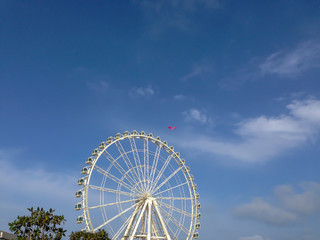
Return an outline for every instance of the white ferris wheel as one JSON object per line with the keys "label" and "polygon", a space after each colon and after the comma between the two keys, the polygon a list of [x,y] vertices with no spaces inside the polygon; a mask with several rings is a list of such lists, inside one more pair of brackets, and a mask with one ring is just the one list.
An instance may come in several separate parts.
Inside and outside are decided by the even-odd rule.
{"label": "white ferris wheel", "polygon": [[94,232],[104,228],[112,239],[119,240],[147,239],[188,240],[199,238],[198,230],[200,226],[199,220],[201,216],[200,211],[199,195],[196,191],[197,186],[194,182],[194,177],[190,173],[190,169],[186,164],[184,159],[180,158],[180,152],[175,152],[173,146],[169,146],[166,141],[161,141],[159,137],[153,137],[152,133],[147,135],[143,132],[134,131],[130,134],[127,130],[122,135],[119,133],[103,142],[99,146],[86,161],[87,166],[82,169],[81,173],[86,175],[77,181],[82,188],[76,192],[76,197],[82,200],[75,205],[75,210],[82,210],[82,214],[77,217],[76,223],[85,223],[84,231]]}

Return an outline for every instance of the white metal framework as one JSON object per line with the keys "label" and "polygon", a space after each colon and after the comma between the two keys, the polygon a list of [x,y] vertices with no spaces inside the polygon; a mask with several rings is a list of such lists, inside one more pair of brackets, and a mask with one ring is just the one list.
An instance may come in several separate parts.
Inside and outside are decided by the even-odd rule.
{"label": "white metal framework", "polygon": [[119,133],[103,142],[99,146],[86,161],[87,165],[80,171],[85,176],[77,181],[82,188],[76,192],[76,197],[82,200],[75,205],[75,209],[84,212],[76,219],[77,223],[85,222],[85,231],[94,232],[104,227],[113,239],[129,240],[138,239],[165,239],[170,240],[195,239],[199,238],[198,230],[200,226],[199,220],[201,216],[200,211],[199,195],[196,191],[197,186],[194,182],[194,177],[190,173],[190,168],[186,166],[185,160],[180,158],[180,153],[175,151],[166,141],[161,141],[159,137],[154,137],[151,133],[147,135],[143,132],[134,131],[130,133],[127,131],[122,134]]}

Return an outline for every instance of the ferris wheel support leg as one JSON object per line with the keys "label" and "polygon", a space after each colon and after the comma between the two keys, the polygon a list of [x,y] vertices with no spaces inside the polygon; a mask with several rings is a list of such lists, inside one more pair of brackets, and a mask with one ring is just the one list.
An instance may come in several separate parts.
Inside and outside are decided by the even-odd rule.
{"label": "ferris wheel support leg", "polygon": [[120,239],[124,240],[127,239],[132,227],[134,221],[137,215],[139,208],[140,210],[141,205],[137,205],[132,215],[131,216],[130,222],[129,222],[125,232],[122,238]]}
{"label": "ferris wheel support leg", "polygon": [[171,238],[169,234],[168,233],[167,229],[165,225],[165,223],[163,219],[159,210],[158,205],[156,201],[157,200],[153,200],[153,204],[158,216],[162,227],[166,238],[167,240],[171,240]]}
{"label": "ferris wheel support leg", "polygon": [[129,239],[129,240],[133,240],[137,231],[138,228],[141,221],[141,219],[145,211],[146,207],[148,203],[148,199],[147,202],[146,200],[139,216],[137,220],[134,228]]}
{"label": "ferris wheel support leg", "polygon": [[152,228],[155,236],[158,237],[159,237],[158,231],[153,220],[151,219]]}
{"label": "ferris wheel support leg", "polygon": [[151,200],[148,204],[148,221],[147,228],[148,226],[147,235],[147,240],[151,240],[151,210],[152,204]]}

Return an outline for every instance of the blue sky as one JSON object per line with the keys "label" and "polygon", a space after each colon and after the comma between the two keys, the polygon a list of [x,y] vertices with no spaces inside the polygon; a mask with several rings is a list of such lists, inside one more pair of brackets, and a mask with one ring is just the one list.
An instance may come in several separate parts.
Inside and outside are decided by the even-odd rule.
{"label": "blue sky", "polygon": [[[101,141],[119,132],[136,130],[150,132],[167,140],[183,155],[195,176],[201,198],[203,216],[202,220],[201,239],[248,240],[315,240],[320,238],[320,161],[319,135],[320,131],[320,1],[225,1],[221,0],[107,1],[28,1],[1,0],[0,5],[0,124],[0,229],[8,230],[7,223],[19,215],[26,214],[26,208],[32,206],[53,207],[57,213],[66,215],[68,230],[82,229],[73,222],[78,213],[74,211],[76,183],[85,160]],[[167,126],[176,126],[176,130],[170,131]]]}

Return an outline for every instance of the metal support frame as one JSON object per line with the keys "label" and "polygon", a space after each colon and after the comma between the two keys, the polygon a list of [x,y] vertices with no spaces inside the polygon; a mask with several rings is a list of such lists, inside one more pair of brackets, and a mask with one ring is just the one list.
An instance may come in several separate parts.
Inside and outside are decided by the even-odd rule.
{"label": "metal support frame", "polygon": [[[140,200],[131,216],[126,229],[122,238],[122,240],[132,240],[137,238],[149,240],[154,239],[161,239],[172,240],[168,232],[166,224],[160,212],[156,199],[150,196],[149,197],[145,197]],[[155,223],[157,218],[160,222],[160,226],[157,227]],[[159,232],[163,232],[164,236],[159,236]],[[154,209],[154,211],[151,210]],[[158,228],[161,227],[161,229]]]}

